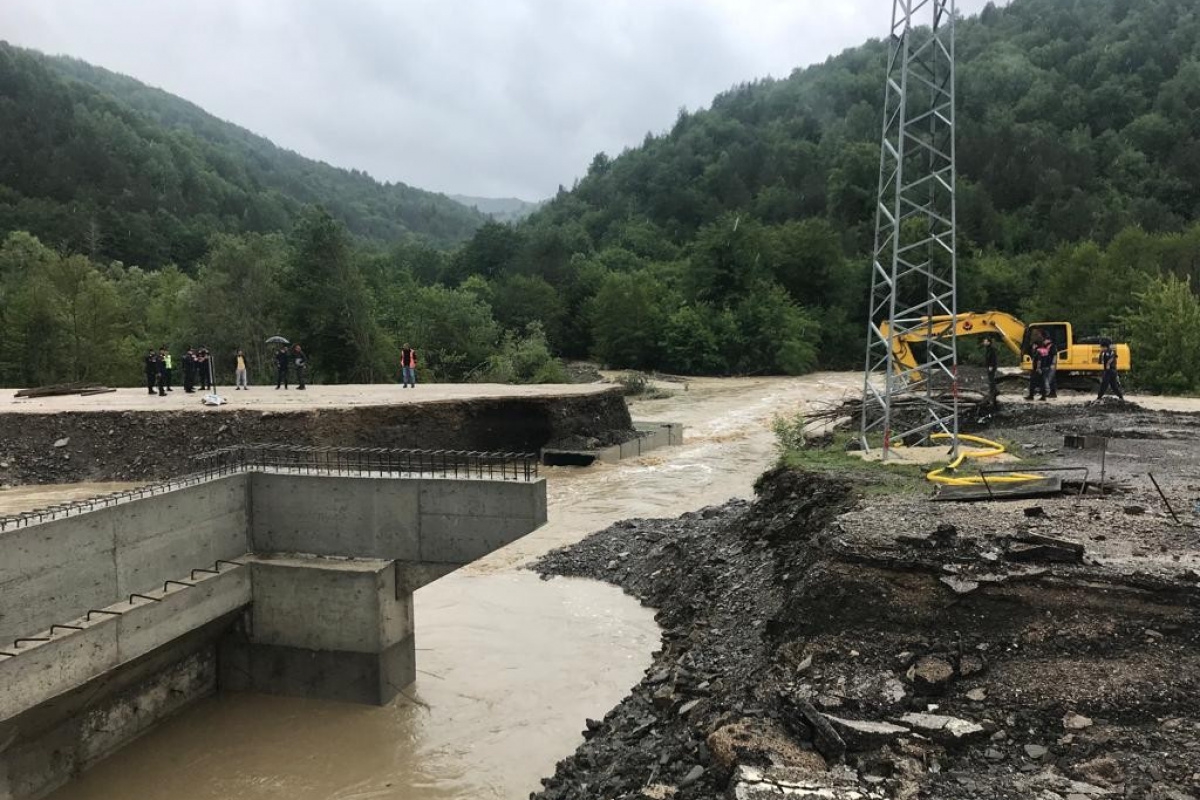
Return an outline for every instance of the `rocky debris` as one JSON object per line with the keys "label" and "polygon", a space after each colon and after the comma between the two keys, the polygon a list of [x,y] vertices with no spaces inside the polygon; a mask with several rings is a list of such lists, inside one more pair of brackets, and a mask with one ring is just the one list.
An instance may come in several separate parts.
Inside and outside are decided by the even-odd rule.
{"label": "rocky debris", "polygon": [[902,736],[911,733],[911,728],[886,722],[846,719],[826,714],[826,719],[838,734],[848,749],[860,751],[871,750],[890,743]]}
{"label": "rocky debris", "polygon": [[811,732],[811,738],[818,752],[828,761],[839,761],[846,753],[846,745],[837,730],[827,717],[806,700],[795,696],[789,697],[784,696],[784,708],[792,713],[785,715],[785,722],[795,731],[802,735]]}
{"label": "rocky debris", "polygon": [[[618,584],[656,609],[664,642],[644,680],[556,772],[538,798],[592,800],[657,796],[688,800],[717,797],[877,797],[895,800],[1076,800],[1111,796],[1177,800],[1200,786],[1200,674],[1196,673],[1196,581],[1181,580],[1179,564],[1153,578],[1080,561],[1084,545],[1123,533],[1117,523],[1137,524],[1114,504],[1043,500],[1044,516],[1026,517],[1020,507],[984,514],[888,500],[884,518],[867,501],[845,514],[851,487],[813,476],[777,471],[763,477],[755,505],[736,502],[674,520],[631,520],[545,558],[537,567],[544,574],[590,576]],[[1058,549],[1072,558],[1028,565],[1009,562],[1001,555],[1012,543]],[[933,537],[938,513],[949,516],[956,534]],[[954,594],[945,577],[980,584],[973,592]],[[915,543],[899,542],[900,532],[913,531]]]}
{"label": "rocky debris", "polygon": [[53,445],[54,448],[61,448],[69,445],[70,441],[70,437],[63,437],[56,440]]}
{"label": "rocky debris", "polygon": [[918,689],[931,693],[939,693],[945,690],[946,686],[954,676],[954,666],[944,659],[934,656],[922,656],[909,670],[908,677]]}
{"label": "rocky debris", "polygon": [[1112,755],[1103,755],[1075,765],[1071,772],[1078,780],[1108,788],[1117,787],[1125,782],[1125,773],[1118,761]]}
{"label": "rocky debris", "polygon": [[986,736],[986,730],[982,725],[970,721],[943,715],[928,713],[910,713],[899,717],[898,722],[940,743],[953,745],[962,744]]}
{"label": "rocky debris", "polygon": [[790,800],[880,800],[888,796],[865,788],[851,775],[844,773],[813,773],[805,770],[785,769],[766,769],[750,766],[741,766],[732,779],[728,796],[734,800],[779,800],[784,797]]}
{"label": "rocky debris", "polygon": [[981,585],[979,581],[952,576],[945,576],[940,578],[940,581],[951,589],[956,594],[963,595],[968,594],[978,589]]}
{"label": "rocky debris", "polygon": [[1087,729],[1093,725],[1093,720],[1089,718],[1076,713],[1069,713],[1063,717],[1063,727],[1068,730],[1077,731]]}
{"label": "rocky debris", "polygon": [[740,763],[759,763],[777,766],[798,767],[817,772],[825,771],[826,763],[820,755],[810,750],[803,749],[773,724],[759,720],[749,720],[723,726],[709,735],[706,742],[713,767],[728,776]]}
{"label": "rocky debris", "polygon": [[1082,564],[1085,550],[1083,545],[1075,541],[1028,532],[1024,532],[1013,537],[1006,548],[1005,557],[1010,560],[1026,562],[1031,561]]}

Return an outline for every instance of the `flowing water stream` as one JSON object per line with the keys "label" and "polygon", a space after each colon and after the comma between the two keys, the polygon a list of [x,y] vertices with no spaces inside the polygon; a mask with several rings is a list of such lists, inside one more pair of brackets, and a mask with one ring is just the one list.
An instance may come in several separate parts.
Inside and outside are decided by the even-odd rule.
{"label": "flowing water stream", "polygon": [[279,697],[227,694],[205,700],[164,724],[51,796],[57,800],[223,800],[227,798],[307,800],[438,800],[442,798],[522,798],[539,787],[539,780],[578,745],[585,717],[601,718],[640,678],[659,642],[652,612],[611,586],[579,580],[542,581],[524,567],[531,559],[625,518],[671,516],[752,493],[753,482],[774,458],[771,417],[859,390],[858,377],[845,374],[820,374],[799,378],[693,380],[671,397],[633,403],[635,419],[681,422],[687,426],[686,444],[613,465],[546,469],[550,521],[542,530],[416,592],[418,682],[388,707],[376,708]]}

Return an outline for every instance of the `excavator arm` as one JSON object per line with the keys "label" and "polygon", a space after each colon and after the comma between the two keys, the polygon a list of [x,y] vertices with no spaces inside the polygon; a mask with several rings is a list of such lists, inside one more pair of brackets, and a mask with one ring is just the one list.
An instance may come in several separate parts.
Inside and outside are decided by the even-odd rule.
{"label": "excavator arm", "polygon": [[[892,338],[893,358],[898,372],[917,368],[916,357],[912,349],[913,344],[935,338],[948,336],[955,332],[958,336],[979,335],[995,336],[1016,355],[1020,356],[1026,328],[1025,324],[1010,314],[996,311],[970,312],[958,314],[956,319],[946,315],[926,318],[921,326]],[[889,327],[887,321],[880,324],[880,333],[884,338],[888,337]]]}

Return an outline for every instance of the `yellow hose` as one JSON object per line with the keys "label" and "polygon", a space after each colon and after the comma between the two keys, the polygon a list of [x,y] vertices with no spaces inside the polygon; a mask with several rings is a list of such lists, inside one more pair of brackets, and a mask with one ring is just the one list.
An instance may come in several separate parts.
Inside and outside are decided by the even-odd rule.
{"label": "yellow hose", "polygon": [[[961,450],[956,458],[944,467],[929,472],[926,476],[928,480],[945,485],[960,486],[970,486],[985,485],[982,476],[962,477],[953,477],[944,473],[953,472],[968,458],[976,459],[996,456],[1006,452],[1005,446],[997,442],[972,435],[959,434],[958,440],[984,445],[986,449],[972,450]],[[1042,479],[1045,476],[1015,472],[988,477],[986,483],[1018,483]],[[944,433],[936,433],[930,437],[934,439],[950,439],[952,435]]]}

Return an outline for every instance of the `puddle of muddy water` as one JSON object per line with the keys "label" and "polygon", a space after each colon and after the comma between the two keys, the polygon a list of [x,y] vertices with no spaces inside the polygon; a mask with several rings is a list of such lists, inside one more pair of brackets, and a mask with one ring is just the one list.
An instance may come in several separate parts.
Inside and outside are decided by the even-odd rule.
{"label": "puddle of muddy water", "polygon": [[356,799],[524,798],[578,744],[585,717],[601,718],[641,676],[659,642],[651,612],[610,586],[584,581],[542,581],[523,568],[531,559],[625,518],[672,516],[752,492],[753,483],[774,458],[774,441],[768,425],[774,415],[802,410],[807,403],[834,400],[860,389],[856,375],[822,374],[790,379],[700,379],[670,398],[634,403],[634,418],[681,422],[687,426],[686,443],[640,459],[585,469],[547,468],[550,522],[542,530],[416,592],[418,681],[400,700],[383,709],[274,697],[227,695],[210,699],[165,724],[52,796],[57,800],[204,800],[229,798]]}

